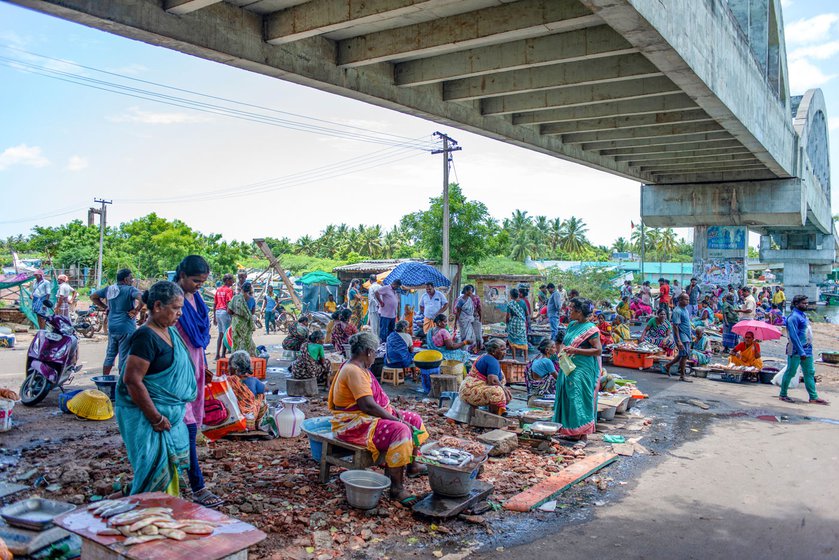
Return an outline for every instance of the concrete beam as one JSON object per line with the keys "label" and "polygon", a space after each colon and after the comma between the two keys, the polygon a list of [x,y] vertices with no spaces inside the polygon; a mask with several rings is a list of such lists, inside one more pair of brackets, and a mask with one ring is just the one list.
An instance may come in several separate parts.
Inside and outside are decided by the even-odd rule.
{"label": "concrete beam", "polygon": [[512,40],[529,38],[600,25],[601,21],[576,0],[518,0],[520,1],[412,25],[372,33],[338,42],[337,64],[342,67],[353,67],[381,62],[440,54]]}
{"label": "concrete beam", "polygon": [[394,19],[422,11],[459,3],[460,0],[378,0],[374,2],[354,0],[313,0],[267,15],[265,19],[265,40],[272,44],[282,44],[303,39],[321,34],[329,33],[355,26]]}
{"label": "concrete beam", "polygon": [[711,121],[710,117],[699,109],[691,111],[683,111],[659,113],[644,115],[613,117],[603,119],[581,120],[575,122],[553,123],[544,124],[539,127],[542,135],[562,134],[578,132],[602,131],[629,128],[637,128],[662,125],[663,124],[701,122]]}
{"label": "concrete beam", "polygon": [[800,181],[793,179],[768,181],[750,181],[726,184],[693,184],[675,185],[669,184],[641,185],[641,214],[645,224],[654,227],[686,227],[709,225],[803,226],[805,221],[803,192]]}
{"label": "concrete beam", "polygon": [[444,82],[443,87],[443,100],[448,101],[459,101],[574,86],[618,82],[661,75],[657,68],[638,53],[624,56],[601,58],[595,65],[590,61],[572,62],[505,72]]}
{"label": "concrete beam", "polygon": [[647,97],[657,97],[664,94],[676,94],[681,92],[665,77],[654,77],[625,82],[618,85],[605,84],[582,86],[489,98],[481,100],[481,114],[486,115],[498,115],[552,108],[594,104],[622,99],[635,99]]}
{"label": "concrete beam", "polygon": [[184,15],[209,6],[223,0],[164,0],[164,8],[168,13],[176,15]]}
{"label": "concrete beam", "polygon": [[[752,152],[741,146],[738,148],[718,148],[714,150],[707,150],[703,151],[695,150],[687,150],[680,152],[671,152],[652,154],[631,154],[614,156],[615,161],[625,161],[632,162],[629,164],[650,161],[672,161],[698,159],[713,159],[722,156],[737,156],[745,154],[750,154]],[[611,150],[602,150],[601,154],[605,151],[613,151]]]}
{"label": "concrete beam", "polygon": [[681,172],[683,173],[699,171],[718,170],[765,169],[765,167],[757,160],[753,156],[749,156],[748,159],[729,161],[711,161],[689,162],[656,163],[650,162],[648,164],[636,165],[630,164],[644,172],[655,175],[665,173]]}
{"label": "concrete beam", "polygon": [[671,173],[667,172],[651,175],[654,180],[649,182],[653,184],[683,184],[706,183],[727,183],[777,179],[777,175],[773,172],[764,168],[765,169],[743,170],[714,170]]}
{"label": "concrete beam", "polygon": [[640,115],[693,109],[698,106],[687,95],[665,95],[663,96],[628,100],[559,109],[553,109],[516,114],[512,116],[512,124],[519,125],[540,124],[573,121],[598,118]]}
{"label": "concrete beam", "polygon": [[680,136],[688,134],[723,131],[723,127],[715,122],[699,122],[693,123],[664,125],[596,132],[589,132],[565,134],[561,136],[563,143],[568,144],[576,144],[627,139],[651,139],[672,136]]}
{"label": "concrete beam", "polygon": [[729,153],[731,151],[737,151],[744,148],[737,140],[723,140],[711,143],[705,142],[697,142],[670,144],[665,144],[627,148],[622,148],[606,149],[600,150],[600,154],[612,156],[617,160],[642,156],[659,154],[664,155],[670,154],[679,155],[685,153],[694,153],[698,154],[709,152]]}
{"label": "concrete beam", "polygon": [[680,144],[688,144],[731,141],[732,139],[731,135],[723,130],[718,132],[714,132],[695,134],[687,134],[675,136],[663,137],[618,140],[600,141],[581,144],[582,149],[586,151],[596,151],[612,149],[621,149],[637,147],[650,147],[673,146]]}
{"label": "concrete beam", "polygon": [[708,152],[692,151],[651,154],[645,154],[625,155],[615,156],[615,161],[627,161],[630,165],[635,166],[639,164],[649,164],[646,162],[667,162],[690,161],[701,161],[738,158],[745,156],[754,157],[747,149],[741,147],[739,150],[728,148],[706,151]]}
{"label": "concrete beam", "polygon": [[559,63],[581,61],[637,52],[627,41],[608,26],[599,26],[534,38],[510,42],[398,63],[394,64],[394,79],[397,86],[415,86],[450,80]]}

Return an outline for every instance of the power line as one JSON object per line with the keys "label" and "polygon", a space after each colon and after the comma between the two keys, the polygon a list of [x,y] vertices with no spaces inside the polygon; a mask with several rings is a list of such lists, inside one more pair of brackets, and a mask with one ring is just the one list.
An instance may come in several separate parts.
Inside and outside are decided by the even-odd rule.
{"label": "power line", "polygon": [[14,220],[4,220],[0,221],[0,224],[12,224],[33,222],[66,215],[82,211],[86,208],[83,205],[82,207],[78,207],[68,210],[42,214]]}

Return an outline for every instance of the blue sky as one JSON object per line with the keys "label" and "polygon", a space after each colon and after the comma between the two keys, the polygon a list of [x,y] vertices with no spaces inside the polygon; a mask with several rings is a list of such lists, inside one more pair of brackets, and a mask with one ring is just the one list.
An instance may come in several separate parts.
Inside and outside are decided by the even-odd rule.
{"label": "blue sky", "polygon": [[[441,158],[418,152],[382,153],[379,145],[290,130],[99,91],[11,68],[0,61],[0,183],[8,208],[0,219],[0,237],[29,232],[33,224],[53,225],[75,218],[84,219],[94,197],[113,199],[108,221],[120,222],[154,211],[168,218],[181,218],[203,232],[243,240],[264,236],[316,235],[327,223],[394,225],[402,214],[427,207],[427,199],[440,193]],[[459,141],[464,150],[455,154],[455,174],[468,196],[485,202],[494,216],[502,219],[516,207],[535,215],[581,216],[589,225],[591,241],[603,244],[630,233],[630,220],[637,220],[640,197],[637,183],[427,121],[98,31],[0,2],[0,56],[112,81],[116,78],[26,54],[34,53],[136,78],[367,129],[418,139],[441,129]],[[839,3],[828,0],[791,0],[783,2],[792,94],[800,94],[812,86],[824,89],[834,140],[839,129]],[[241,197],[199,201],[166,201],[179,195],[238,188],[374,153],[386,164],[340,177]],[[839,140],[830,145],[834,168],[839,168]]]}

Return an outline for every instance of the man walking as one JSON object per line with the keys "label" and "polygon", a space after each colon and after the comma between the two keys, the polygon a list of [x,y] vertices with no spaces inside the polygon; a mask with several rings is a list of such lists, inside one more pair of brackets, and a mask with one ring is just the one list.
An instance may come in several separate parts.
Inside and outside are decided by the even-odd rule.
{"label": "man walking", "polygon": [[396,279],[391,284],[384,286],[380,286],[374,293],[374,299],[376,299],[379,316],[378,320],[379,324],[379,328],[378,335],[381,341],[386,341],[389,334],[394,330],[399,307],[399,296],[398,291],[401,287],[401,280]]}
{"label": "man walking", "polygon": [[829,405],[828,401],[818,397],[816,389],[812,342],[812,330],[805,312],[808,306],[808,298],[803,295],[795,295],[792,301],[792,310],[786,321],[789,341],[786,348],[787,360],[787,368],[781,383],[779,399],[785,402],[795,402],[788,395],[789,386],[794,376],[798,375],[799,365],[804,375],[804,384],[809,396],[809,403],[814,404]]}
{"label": "man walking", "polygon": [[561,292],[557,289],[553,283],[548,283],[547,288],[549,295],[547,306],[547,315],[549,320],[551,331],[551,340],[555,340],[558,332],[560,314],[564,303]]}
{"label": "man walking", "polygon": [[689,296],[683,292],[678,299],[677,304],[672,313],[671,321],[674,339],[678,349],[678,353],[676,357],[667,364],[662,366],[662,373],[666,373],[670,377],[670,369],[677,361],[679,364],[679,372],[680,376],[679,381],[686,382],[693,382],[686,378],[686,363],[691,351],[692,331],[690,313],[687,308],[689,300]]}
{"label": "man walking", "polygon": [[133,286],[133,277],[130,269],[122,269],[117,272],[117,284],[96,291],[91,297],[92,303],[106,310],[108,319],[108,345],[103,366],[103,375],[109,375],[118,355],[120,366],[125,362],[129,348],[129,339],[136,329],[136,317],[143,305],[141,298],[141,291]]}
{"label": "man walking", "polygon": [[32,310],[37,316],[39,326],[40,330],[45,328],[45,319],[40,315],[45,312],[45,307],[49,308],[49,303],[45,306],[44,303],[50,301],[50,283],[44,277],[44,272],[37,269],[34,273],[34,281],[32,289]]}
{"label": "man walking", "polygon": [[273,287],[269,284],[263,297],[262,308],[264,315],[264,324],[266,331],[266,335],[269,335],[271,327],[274,326],[275,320],[275,311],[277,304],[274,295]]}
{"label": "man walking", "polygon": [[426,293],[421,296],[419,304],[420,311],[423,315],[423,330],[426,334],[434,325],[434,317],[441,313],[445,313],[449,306],[446,296],[441,292],[436,290],[434,284],[430,282],[426,284]]}
{"label": "man walking", "polygon": [[740,319],[743,320],[752,320],[756,319],[756,301],[752,293],[752,291],[747,285],[740,290],[743,305],[744,306],[736,311],[741,314]]}
{"label": "man walking", "polygon": [[378,299],[374,296],[382,286],[378,282],[376,274],[371,274],[369,278],[370,286],[368,289],[368,323],[371,332],[378,335],[380,328],[380,312]]}
{"label": "man walking", "polygon": [[76,295],[76,291],[69,283],[69,279],[67,275],[61,274],[58,278],[59,285],[57,295],[57,303],[55,313],[70,318],[70,311]]}

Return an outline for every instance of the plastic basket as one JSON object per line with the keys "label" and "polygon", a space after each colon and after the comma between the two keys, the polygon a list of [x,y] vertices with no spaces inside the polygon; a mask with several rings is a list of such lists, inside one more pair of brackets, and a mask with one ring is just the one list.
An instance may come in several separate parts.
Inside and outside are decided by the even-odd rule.
{"label": "plastic basket", "polygon": [[11,430],[12,424],[12,411],[16,402],[8,399],[0,399],[0,432],[5,432]]}
{"label": "plastic basket", "polygon": [[[259,358],[251,357],[251,363],[253,375],[258,379],[263,380],[266,378],[267,360],[263,358]],[[221,358],[217,361],[216,368],[216,376],[227,376],[229,372],[229,358]]]}
{"label": "plastic basket", "polygon": [[502,360],[500,363],[502,371],[505,376],[507,384],[526,384],[525,373],[527,364],[512,360]]}
{"label": "plastic basket", "polygon": [[629,351],[621,349],[614,349],[612,357],[612,362],[615,366],[634,369],[647,369],[653,366],[654,360],[653,355],[644,353]]}

